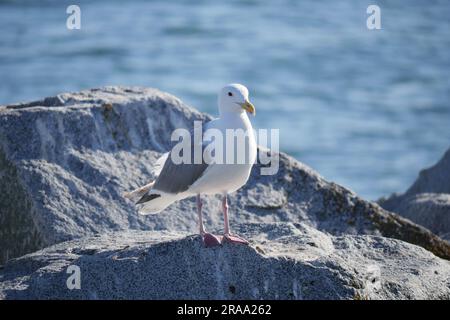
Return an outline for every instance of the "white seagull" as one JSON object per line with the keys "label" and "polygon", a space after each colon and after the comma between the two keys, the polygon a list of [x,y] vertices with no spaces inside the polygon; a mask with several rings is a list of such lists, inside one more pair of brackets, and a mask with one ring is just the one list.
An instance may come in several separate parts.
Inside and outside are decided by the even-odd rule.
{"label": "white seagull", "polygon": [[[221,163],[209,162],[204,160],[200,163],[185,163],[175,164],[169,152],[165,154],[157,161],[154,172],[157,176],[156,180],[146,185],[123,195],[136,203],[139,207],[139,213],[145,215],[159,212],[174,202],[189,197],[196,196],[199,221],[199,232],[202,237],[204,244],[208,247],[219,245],[223,242],[228,242],[242,244],[249,244],[246,240],[230,232],[228,213],[227,195],[237,190],[246,184],[257,155],[257,147],[252,126],[246,111],[254,115],[256,109],[249,100],[247,88],[240,84],[229,84],[220,91],[218,98],[218,105],[220,117],[209,122],[203,126],[203,137],[210,128],[222,132],[223,140],[225,145],[227,129],[244,131],[245,139],[237,139],[236,144],[232,150],[223,149],[223,159],[230,159],[226,156],[229,151],[234,155],[236,150],[245,152],[246,161],[238,161],[234,160],[232,164],[225,160]],[[219,194],[223,196],[222,204],[224,219],[224,235],[220,236],[206,232],[203,223],[201,194],[210,195]],[[202,138],[202,151],[207,145]]]}

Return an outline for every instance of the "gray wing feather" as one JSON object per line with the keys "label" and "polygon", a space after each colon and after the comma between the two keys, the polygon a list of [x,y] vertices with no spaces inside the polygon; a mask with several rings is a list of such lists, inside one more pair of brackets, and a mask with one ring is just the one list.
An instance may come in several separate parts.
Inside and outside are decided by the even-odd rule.
{"label": "gray wing feather", "polygon": [[160,175],[156,181],[153,190],[159,190],[165,192],[174,194],[186,191],[192,184],[200,178],[208,166],[208,165],[204,163],[200,164],[174,164],[169,156],[164,166]]}
{"label": "gray wing feather", "polygon": [[[186,191],[191,185],[201,177],[208,166],[204,161],[202,156],[202,163],[194,164],[194,145],[196,142],[194,139],[193,130],[190,131],[191,139],[191,163],[187,163],[175,164],[172,160],[170,153],[165,162],[160,174],[156,180],[153,189],[169,193],[174,194]],[[206,146],[202,145],[202,152]],[[204,129],[202,135],[203,137]]]}

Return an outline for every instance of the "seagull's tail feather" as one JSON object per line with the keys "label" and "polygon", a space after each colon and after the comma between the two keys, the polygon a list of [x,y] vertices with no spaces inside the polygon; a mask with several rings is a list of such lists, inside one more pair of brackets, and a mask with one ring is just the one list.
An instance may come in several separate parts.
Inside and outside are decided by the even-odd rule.
{"label": "seagull's tail feather", "polygon": [[138,210],[139,214],[146,215],[155,214],[163,210],[171,204],[176,201],[182,198],[179,194],[172,194],[163,192],[156,190],[152,190],[151,192],[146,194],[140,199],[135,204],[142,206]]}
{"label": "seagull's tail feather", "polygon": [[153,181],[148,184],[142,187],[136,189],[132,191],[124,193],[123,196],[128,199],[136,203],[146,194],[147,194],[154,184],[154,181]]}
{"label": "seagull's tail feather", "polygon": [[[123,196],[124,197],[129,199],[135,203],[137,203],[145,194],[149,193],[149,192],[154,185],[156,181],[153,181],[148,184],[142,187],[136,189],[132,191],[124,193]],[[158,177],[169,155],[169,151],[157,159],[152,170],[152,172],[153,176]]]}

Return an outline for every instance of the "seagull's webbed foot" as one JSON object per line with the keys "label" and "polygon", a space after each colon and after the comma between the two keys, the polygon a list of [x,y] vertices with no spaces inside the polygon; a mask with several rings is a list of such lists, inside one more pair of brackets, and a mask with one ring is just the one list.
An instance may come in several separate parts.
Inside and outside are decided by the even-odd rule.
{"label": "seagull's webbed foot", "polygon": [[236,235],[230,234],[224,234],[223,237],[222,242],[226,242],[238,244],[248,245],[249,243],[248,241],[241,237]]}
{"label": "seagull's webbed foot", "polygon": [[205,232],[201,234],[203,242],[206,248],[207,247],[212,247],[216,246],[221,245],[222,241],[222,236],[218,236],[210,233]]}

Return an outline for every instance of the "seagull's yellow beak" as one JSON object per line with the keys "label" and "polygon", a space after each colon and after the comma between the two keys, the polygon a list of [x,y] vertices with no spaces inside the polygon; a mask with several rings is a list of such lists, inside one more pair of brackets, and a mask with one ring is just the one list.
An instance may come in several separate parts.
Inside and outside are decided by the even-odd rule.
{"label": "seagull's yellow beak", "polygon": [[253,104],[247,100],[244,103],[240,104],[242,108],[251,114],[254,115],[256,114],[256,112],[255,108]]}

